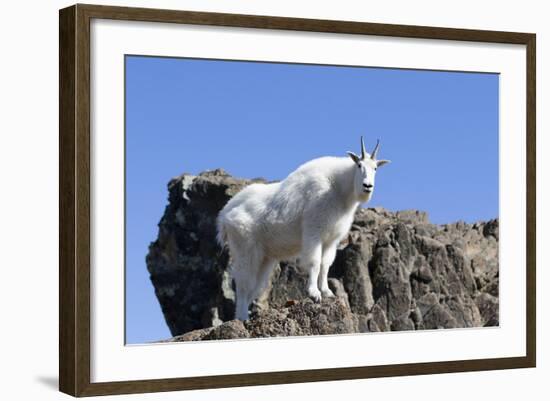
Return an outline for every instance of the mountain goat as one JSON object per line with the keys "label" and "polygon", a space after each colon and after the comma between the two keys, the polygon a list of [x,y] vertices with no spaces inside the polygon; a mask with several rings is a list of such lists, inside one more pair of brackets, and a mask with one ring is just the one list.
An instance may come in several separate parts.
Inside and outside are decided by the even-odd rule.
{"label": "mountain goat", "polygon": [[334,297],[328,285],[327,277],[329,268],[334,261],[338,244],[346,235],[351,227],[356,209],[362,203],[369,201],[373,193],[377,168],[390,161],[376,159],[379,141],[370,156],[366,151],[361,136],[361,156],[348,152],[349,157],[322,157],[306,162],[280,182],[267,184],[257,183],[249,185],[232,198],[219,213],[217,220],[218,241],[222,247],[228,245],[231,261],[231,272],[236,288],[236,319],[248,320],[250,302],[259,297],[268,284],[271,272],[279,261],[298,257],[300,266],[308,273],[307,293],[314,301],[319,302],[322,297]]}

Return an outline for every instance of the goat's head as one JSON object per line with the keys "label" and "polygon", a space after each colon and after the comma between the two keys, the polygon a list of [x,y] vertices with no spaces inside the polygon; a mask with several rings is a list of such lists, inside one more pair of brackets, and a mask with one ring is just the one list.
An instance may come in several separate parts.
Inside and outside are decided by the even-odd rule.
{"label": "goat's head", "polygon": [[362,135],[361,138],[361,157],[352,152],[347,152],[350,157],[356,165],[354,180],[354,186],[355,194],[357,195],[361,202],[367,202],[371,197],[374,190],[376,172],[378,167],[382,166],[390,162],[389,160],[379,160],[376,158],[379,147],[379,140],[377,143],[373,151],[370,155],[366,152]]}

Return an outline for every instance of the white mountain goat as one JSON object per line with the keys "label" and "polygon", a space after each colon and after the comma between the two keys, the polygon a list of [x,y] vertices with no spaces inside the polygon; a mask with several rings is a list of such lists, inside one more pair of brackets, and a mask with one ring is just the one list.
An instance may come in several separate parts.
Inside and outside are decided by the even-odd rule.
{"label": "white mountain goat", "polygon": [[327,283],[328,270],[335,258],[338,244],[347,234],[352,224],[355,212],[359,205],[370,200],[374,189],[376,169],[390,161],[376,159],[379,141],[370,156],[366,151],[361,136],[361,156],[348,152],[349,157],[323,157],[312,160],[302,165],[281,182],[268,184],[256,183],[249,185],[232,198],[219,213],[217,221],[218,241],[222,247],[228,245],[231,262],[231,273],[236,285],[236,319],[248,320],[248,309],[251,302],[260,296],[267,285],[272,271],[279,261],[299,258],[300,267],[308,272],[307,292],[314,301],[319,302],[322,297],[334,297]]}

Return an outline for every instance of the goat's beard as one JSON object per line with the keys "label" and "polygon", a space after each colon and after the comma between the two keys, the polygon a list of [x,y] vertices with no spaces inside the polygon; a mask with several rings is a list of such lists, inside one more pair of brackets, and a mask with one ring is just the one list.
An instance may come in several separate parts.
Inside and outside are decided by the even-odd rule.
{"label": "goat's beard", "polygon": [[359,199],[360,203],[365,203],[369,201],[371,199],[373,191],[369,192],[361,192],[359,195]]}

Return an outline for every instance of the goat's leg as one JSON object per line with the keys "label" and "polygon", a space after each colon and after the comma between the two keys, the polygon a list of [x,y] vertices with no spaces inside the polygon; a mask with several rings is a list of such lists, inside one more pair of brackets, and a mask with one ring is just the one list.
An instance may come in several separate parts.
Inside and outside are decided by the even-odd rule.
{"label": "goat's leg", "polygon": [[337,247],[338,243],[336,241],[323,249],[318,285],[320,290],[323,297],[334,297],[334,293],[330,289],[328,285],[328,273],[330,267],[334,261],[336,254]]}
{"label": "goat's leg", "polygon": [[233,266],[232,273],[236,289],[236,300],[235,319],[243,321],[248,320],[249,314],[249,306],[252,300],[252,293],[255,283],[255,270],[250,271],[250,268],[256,268],[247,261],[244,264],[242,260],[241,263]]}
{"label": "goat's leg", "polygon": [[235,319],[239,320],[244,321],[248,320],[249,314],[249,307],[251,300],[250,291],[246,283],[241,280],[236,280],[236,300]]}
{"label": "goat's leg", "polygon": [[269,295],[268,286],[271,274],[277,263],[277,261],[273,259],[266,259],[260,264],[260,267],[257,272],[256,281],[256,286],[253,290],[251,300],[256,303],[257,308],[267,304],[267,299]]}
{"label": "goat's leg", "polygon": [[320,240],[309,239],[303,243],[302,254],[300,260],[301,265],[308,273],[308,278],[307,291],[310,298],[311,298],[316,302],[321,302],[321,293],[318,287],[318,283],[322,254],[322,245]]}
{"label": "goat's leg", "polygon": [[248,320],[249,314],[248,306],[249,304],[248,300],[242,297],[242,293],[241,296],[237,296],[236,305],[235,315],[235,319],[240,320],[244,322],[244,321]]}
{"label": "goat's leg", "polygon": [[243,252],[236,258],[238,261],[233,268],[233,277],[235,281],[236,289],[236,307],[235,318],[244,321],[249,319],[249,309],[250,303],[259,295],[257,295],[264,283],[263,273],[265,270],[265,261],[260,249],[250,247]]}

